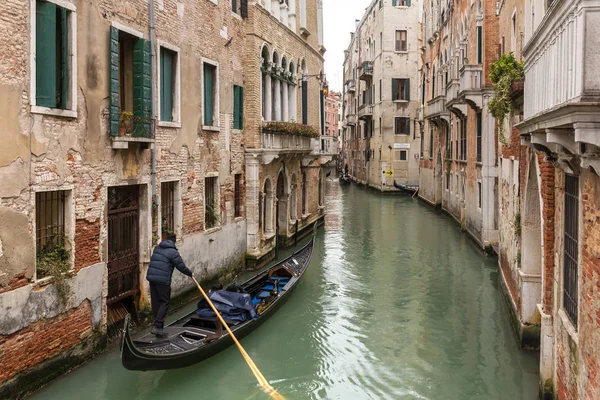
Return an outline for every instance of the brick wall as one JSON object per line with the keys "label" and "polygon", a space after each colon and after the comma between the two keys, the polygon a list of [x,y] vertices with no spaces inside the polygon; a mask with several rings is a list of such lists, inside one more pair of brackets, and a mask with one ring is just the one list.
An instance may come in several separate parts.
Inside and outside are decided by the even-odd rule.
{"label": "brick wall", "polygon": [[91,312],[92,314],[90,303],[86,301],[78,308],[54,318],[39,321],[18,332],[8,336],[0,336],[0,364],[4,367],[0,368],[0,382],[6,382],[20,373],[29,370],[75,346],[92,333]]}

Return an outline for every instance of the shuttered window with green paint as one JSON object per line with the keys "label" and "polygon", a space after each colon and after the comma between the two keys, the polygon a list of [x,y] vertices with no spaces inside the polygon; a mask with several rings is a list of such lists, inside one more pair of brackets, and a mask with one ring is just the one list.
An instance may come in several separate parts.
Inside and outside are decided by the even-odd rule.
{"label": "shuttered window with green paint", "polygon": [[160,120],[170,122],[174,120],[173,113],[173,109],[175,94],[175,82],[176,60],[177,54],[174,52],[161,47],[160,52],[160,110]]}
{"label": "shuttered window with green paint", "polygon": [[37,0],[36,5],[36,105],[44,107],[66,109],[68,105],[69,78],[68,59],[68,45],[69,41],[68,20],[69,11],[56,5],[56,4]]}
{"label": "shuttered window with green paint", "polygon": [[205,126],[214,126],[214,119],[215,101],[216,67],[205,63],[204,66],[204,123]]}
{"label": "shuttered window with green paint", "polygon": [[243,119],[244,97],[244,91],[242,87],[238,86],[234,86],[234,129],[243,129]]}
{"label": "shuttered window with green paint", "polygon": [[410,79],[392,79],[392,101],[410,101]]}

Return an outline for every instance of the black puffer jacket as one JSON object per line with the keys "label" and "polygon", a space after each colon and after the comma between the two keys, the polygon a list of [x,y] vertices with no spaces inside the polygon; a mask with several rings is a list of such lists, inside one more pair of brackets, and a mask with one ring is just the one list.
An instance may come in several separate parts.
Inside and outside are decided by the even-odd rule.
{"label": "black puffer jacket", "polygon": [[171,285],[171,278],[175,267],[182,273],[191,277],[193,272],[186,266],[175,245],[172,240],[165,240],[155,247],[153,254],[152,254],[146,278],[150,282],[166,285]]}

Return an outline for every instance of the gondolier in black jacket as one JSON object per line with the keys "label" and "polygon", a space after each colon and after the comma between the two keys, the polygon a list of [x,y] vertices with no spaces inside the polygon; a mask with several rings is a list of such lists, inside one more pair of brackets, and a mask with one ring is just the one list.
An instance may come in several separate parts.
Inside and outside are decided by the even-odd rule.
{"label": "gondolier in black jacket", "polygon": [[185,264],[175,245],[176,239],[176,234],[169,234],[166,239],[156,246],[152,254],[146,278],[150,282],[151,302],[154,319],[154,325],[150,333],[160,337],[164,337],[164,320],[168,310],[171,294],[171,279],[175,267],[182,273],[192,278],[193,273]]}

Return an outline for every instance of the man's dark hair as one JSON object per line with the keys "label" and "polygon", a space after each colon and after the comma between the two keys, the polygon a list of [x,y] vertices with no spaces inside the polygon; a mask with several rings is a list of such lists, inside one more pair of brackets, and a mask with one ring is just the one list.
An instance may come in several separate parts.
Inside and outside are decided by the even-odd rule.
{"label": "man's dark hair", "polygon": [[176,235],[175,233],[171,233],[167,235],[167,240],[171,240],[174,243],[176,243]]}

